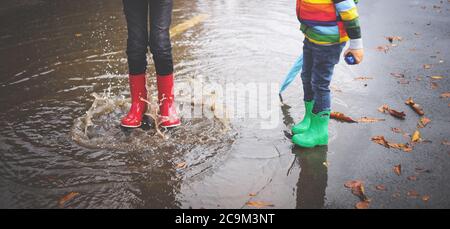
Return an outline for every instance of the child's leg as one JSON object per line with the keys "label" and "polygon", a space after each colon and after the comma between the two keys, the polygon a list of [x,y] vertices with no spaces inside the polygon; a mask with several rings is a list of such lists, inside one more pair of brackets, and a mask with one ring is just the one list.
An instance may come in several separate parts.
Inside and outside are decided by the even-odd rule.
{"label": "child's leg", "polygon": [[145,73],[147,65],[147,60],[146,56],[148,48],[148,4],[147,0],[123,0],[124,12],[125,13],[128,31],[127,51],[129,70],[130,75],[136,75]]}
{"label": "child's leg", "polygon": [[313,59],[313,53],[311,48],[311,44],[306,38],[304,42],[303,53],[303,64],[301,76],[302,80],[303,87],[304,97],[305,112],[302,121],[292,127],[291,130],[294,135],[304,132],[310,127],[312,111],[314,95],[311,82],[312,75]]}
{"label": "child's leg", "polygon": [[173,0],[151,0],[149,9],[150,13],[150,41],[149,39],[150,50],[153,55],[153,59],[155,64],[156,73],[161,76],[165,76],[173,73],[172,49],[169,30],[170,30],[171,21],[173,4]]}
{"label": "child's leg", "polygon": [[327,111],[331,110],[330,91],[329,87],[332,77],[335,65],[339,62],[340,56],[345,44],[339,44],[337,45],[325,46],[317,45],[313,45],[313,58],[312,77],[311,81],[315,104],[312,112],[316,114],[322,111]]}
{"label": "child's leg", "polygon": [[153,59],[155,64],[157,78],[157,82],[160,119],[160,126],[165,127],[172,127],[179,126],[181,123],[178,117],[174,100],[174,85],[173,64],[172,49],[170,37],[170,28],[172,16],[173,0],[149,0],[150,24],[150,38],[149,42],[150,46],[150,50],[153,55]]}
{"label": "child's leg", "polygon": [[312,44],[306,39],[304,40],[303,53],[303,64],[301,76],[304,94],[304,101],[308,102],[313,100],[314,98],[314,93],[312,87],[311,81],[312,75],[313,60],[313,56],[311,46]]}
{"label": "child's leg", "polygon": [[121,125],[125,127],[134,128],[141,126],[144,113],[146,112],[147,106],[145,102],[141,101],[142,98],[147,98],[146,81],[145,75],[147,64],[146,58],[148,43],[148,32],[147,28],[148,22],[148,4],[147,0],[123,0],[124,12],[126,19],[128,31],[127,47],[126,54],[127,52],[129,71],[129,83],[131,98],[131,106],[129,111],[125,117],[121,121]]}

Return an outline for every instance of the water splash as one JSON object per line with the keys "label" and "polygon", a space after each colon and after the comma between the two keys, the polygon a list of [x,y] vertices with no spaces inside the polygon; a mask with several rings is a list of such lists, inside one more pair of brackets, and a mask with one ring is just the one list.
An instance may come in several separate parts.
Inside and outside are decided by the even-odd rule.
{"label": "water splash", "polygon": [[[76,119],[70,133],[72,140],[82,147],[93,149],[105,149],[129,152],[150,152],[154,160],[161,160],[161,156],[166,160],[186,163],[185,172],[191,176],[205,171],[209,168],[226,152],[230,149],[238,135],[226,118],[219,118],[219,116],[186,118],[184,114],[194,109],[200,109],[204,106],[211,106],[198,101],[178,101],[183,108],[180,113],[182,124],[179,128],[167,129],[159,127],[158,107],[156,101],[156,95],[150,94],[146,101],[149,105],[148,113],[141,128],[131,129],[120,127],[120,121],[130,107],[130,100],[120,95],[112,96],[106,92],[102,95],[95,93],[90,94],[95,98],[92,105],[83,116]],[[215,110],[225,109],[223,107],[213,104]],[[149,91],[153,91],[149,86]]]}

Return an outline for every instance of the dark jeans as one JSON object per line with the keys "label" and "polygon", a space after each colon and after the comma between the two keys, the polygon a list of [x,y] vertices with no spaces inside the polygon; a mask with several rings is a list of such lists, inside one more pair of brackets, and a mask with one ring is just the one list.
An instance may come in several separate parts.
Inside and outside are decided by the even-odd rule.
{"label": "dark jeans", "polygon": [[301,75],[304,93],[304,101],[309,101],[314,100],[315,102],[313,110],[313,113],[319,113],[319,112],[331,109],[330,92],[329,86],[331,81],[335,65],[339,62],[340,56],[342,51],[345,46],[345,43],[341,44],[331,45],[328,46],[315,44],[306,39],[305,38],[303,50],[304,60]]}
{"label": "dark jeans", "polygon": [[[147,60],[146,56],[149,46],[152,53],[157,75],[167,75],[173,72],[172,50],[169,31],[171,23],[172,10],[173,4],[172,0],[123,0],[124,11],[126,18],[128,30],[127,50],[129,70],[131,75],[145,73],[147,66]],[[150,33],[147,27],[150,20]]]}

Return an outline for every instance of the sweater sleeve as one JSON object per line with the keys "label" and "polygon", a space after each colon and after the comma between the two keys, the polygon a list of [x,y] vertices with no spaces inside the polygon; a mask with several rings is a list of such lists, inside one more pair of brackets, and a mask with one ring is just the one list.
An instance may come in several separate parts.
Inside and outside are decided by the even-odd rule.
{"label": "sweater sleeve", "polygon": [[337,11],[339,14],[344,24],[347,33],[350,39],[350,49],[362,49],[363,45],[360,26],[359,20],[359,16],[356,5],[354,0],[333,0]]}

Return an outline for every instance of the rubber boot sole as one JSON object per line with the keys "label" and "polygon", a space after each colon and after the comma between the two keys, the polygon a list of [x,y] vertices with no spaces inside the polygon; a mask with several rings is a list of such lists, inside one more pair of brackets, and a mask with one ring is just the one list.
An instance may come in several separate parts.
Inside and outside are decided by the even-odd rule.
{"label": "rubber boot sole", "polygon": [[139,125],[135,126],[121,124],[122,127],[131,128],[138,128],[142,126],[142,121]]}
{"label": "rubber boot sole", "polygon": [[[137,125],[126,125],[121,123],[120,125],[123,127],[128,128],[138,128],[142,126],[143,122],[142,121]],[[145,117],[146,116],[143,116],[143,120]]]}
{"label": "rubber boot sole", "polygon": [[171,128],[180,126],[181,124],[181,122],[179,123],[166,126],[161,125],[161,127],[167,128]]}
{"label": "rubber boot sole", "polygon": [[328,145],[328,141],[325,142],[327,143],[320,143],[315,145],[311,144],[312,145],[304,144],[299,144],[295,142],[292,140],[293,143],[298,146],[305,148],[312,148],[320,146],[324,146]]}
{"label": "rubber boot sole", "polygon": [[305,148],[312,148],[321,146],[325,146],[329,144],[324,144],[310,145],[302,145],[294,143],[295,145]]}
{"label": "rubber boot sole", "polygon": [[[160,125],[161,127],[168,128],[176,127],[181,125],[181,122],[179,122],[179,123],[166,126],[162,125]],[[144,115],[151,119],[153,119],[152,115],[147,113],[144,114]]]}

